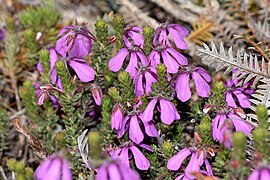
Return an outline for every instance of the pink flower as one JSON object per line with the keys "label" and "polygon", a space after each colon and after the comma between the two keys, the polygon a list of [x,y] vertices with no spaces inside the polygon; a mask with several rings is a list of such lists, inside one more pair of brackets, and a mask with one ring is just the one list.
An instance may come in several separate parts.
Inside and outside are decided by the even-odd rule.
{"label": "pink flower", "polygon": [[136,95],[137,96],[141,96],[145,93],[144,92],[147,94],[151,91],[153,90],[151,89],[152,83],[156,82],[158,78],[156,72],[156,70],[152,67],[145,66],[140,68],[133,81],[133,82],[135,86],[134,90]]}
{"label": "pink flower", "polygon": [[173,121],[176,120],[180,119],[180,116],[177,111],[173,103],[168,100],[161,97],[160,98],[156,98],[152,99],[146,108],[141,117],[144,122],[148,122],[152,120],[153,120],[153,115],[154,109],[158,101],[159,101],[160,113],[161,113],[160,117],[162,122],[168,125],[172,124]]}
{"label": "pink flower", "polygon": [[35,175],[36,179],[41,180],[48,180],[46,179],[55,180],[63,179],[66,180],[71,180],[72,178],[72,174],[68,164],[68,161],[64,158],[58,155],[53,155],[48,158],[40,164],[35,173]]}
{"label": "pink flower", "polygon": [[185,102],[191,98],[191,92],[189,84],[190,78],[190,74],[195,83],[196,90],[199,96],[202,97],[208,97],[210,93],[210,87],[207,83],[211,81],[211,77],[203,68],[199,67],[189,66],[187,66],[183,69],[182,69],[176,80],[176,82],[175,87],[178,99],[182,101],[183,102]]}
{"label": "pink flower", "polygon": [[118,160],[116,159],[112,159],[114,160],[105,161],[98,170],[95,180],[140,180],[140,177],[137,172],[128,167],[122,163]]}
{"label": "pink flower", "polygon": [[[146,170],[150,167],[150,163],[149,161],[139,149],[131,143],[132,144],[129,144],[125,147],[120,147],[111,153],[111,156],[114,158],[121,160],[122,163],[128,167],[130,167],[129,158],[130,160],[131,155],[133,155],[135,162],[136,167],[141,170]],[[151,147],[145,144],[138,145],[150,151],[153,151]]]}
{"label": "pink flower", "polygon": [[141,64],[145,66],[149,63],[147,59],[141,49],[140,46],[131,44],[126,38],[125,45],[125,47],[119,50],[115,57],[112,58],[109,62],[109,69],[114,72],[115,72],[119,71],[122,67],[125,59],[129,56],[130,58],[130,60],[127,67],[125,71],[129,73],[132,78],[136,75],[138,67],[138,60],[140,60]]}
{"label": "pink flower", "polygon": [[187,65],[188,63],[187,59],[181,54],[173,48],[167,43],[162,43],[164,44],[159,44],[155,46],[151,53],[149,55],[149,60],[152,66],[155,67],[159,64],[161,63],[161,58],[162,60],[162,61],[167,68],[167,72],[170,73],[177,73],[178,70],[180,65]]}
{"label": "pink flower", "polygon": [[167,168],[174,171],[178,170],[181,166],[183,162],[187,157],[191,155],[191,158],[186,168],[184,174],[180,177],[182,178],[191,179],[195,179],[195,177],[189,173],[193,172],[201,172],[200,169],[200,167],[204,164],[205,164],[206,170],[205,174],[212,176],[213,174],[210,163],[209,162],[206,158],[204,148],[203,151],[192,151],[188,148],[184,148],[179,152],[168,160]]}
{"label": "pink flower", "polygon": [[120,103],[118,103],[113,107],[112,111],[111,120],[112,121],[111,123],[111,127],[112,131],[113,129],[120,130],[120,129],[122,126],[123,119],[124,115],[124,110]]}
{"label": "pink flower", "polygon": [[102,101],[102,91],[100,87],[95,84],[93,84],[92,86],[91,93],[92,91],[92,95],[96,104],[99,106],[101,105]]}
{"label": "pink flower", "polygon": [[269,165],[267,166],[258,168],[254,170],[248,178],[248,180],[269,180],[270,178],[270,167]]}
{"label": "pink flower", "polygon": [[[123,36],[124,42],[128,42],[132,44],[136,45],[142,48],[143,48],[144,44],[144,39],[141,33],[143,29],[139,27],[132,26],[128,26],[123,30],[125,31]],[[132,41],[129,41],[130,40]]]}
{"label": "pink flower", "polygon": [[134,142],[137,144],[139,144],[143,141],[144,137],[144,134],[141,128],[140,124],[143,124],[145,132],[148,136],[153,137],[157,137],[158,133],[157,130],[154,125],[151,121],[147,122],[139,121],[140,118],[141,120],[141,114],[136,114],[132,115],[127,115],[124,119],[121,129],[118,133],[118,136],[116,137],[121,138],[127,130],[128,132],[129,130],[129,138]]}
{"label": "pink flower", "polygon": [[153,43],[154,45],[159,44],[162,42],[164,42],[167,44],[169,44],[168,32],[172,37],[174,42],[177,48],[182,49],[187,49],[188,47],[184,40],[184,39],[188,34],[188,33],[187,29],[180,25],[176,24],[168,24],[168,22],[164,22],[166,23],[160,24],[160,25],[157,29],[154,36]]}

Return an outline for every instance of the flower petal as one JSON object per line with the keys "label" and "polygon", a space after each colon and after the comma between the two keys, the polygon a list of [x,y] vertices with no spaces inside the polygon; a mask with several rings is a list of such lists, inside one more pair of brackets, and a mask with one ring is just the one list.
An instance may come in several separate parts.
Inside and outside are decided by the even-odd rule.
{"label": "flower petal", "polygon": [[218,138],[220,133],[220,129],[226,118],[227,117],[223,114],[217,114],[213,121],[212,126],[212,135],[214,140],[218,140]]}
{"label": "flower petal", "polygon": [[191,93],[189,83],[189,74],[187,73],[183,73],[179,75],[176,80],[175,88],[177,95],[178,99],[182,101],[183,102],[185,102],[190,99],[191,95]]}
{"label": "flower petal", "polygon": [[79,33],[76,37],[76,38],[72,47],[69,53],[69,57],[73,57],[82,58],[86,56],[90,53],[92,48],[92,44],[91,39],[84,36],[80,34]]}
{"label": "flower petal", "polygon": [[146,170],[150,167],[150,163],[149,161],[137,147],[133,146],[131,146],[130,149],[132,151],[135,161],[136,167],[141,170]]}
{"label": "flower petal", "polygon": [[195,177],[189,173],[194,172],[199,172],[200,170],[200,166],[199,166],[196,153],[192,153],[192,155],[187,167],[186,166],[185,172],[186,176],[191,179],[195,179]]}
{"label": "flower petal", "polygon": [[135,82],[134,80],[135,84],[134,82],[135,86],[134,90],[137,97],[138,96],[142,96],[144,93],[143,83],[142,85],[143,81],[142,83],[143,79],[142,81],[143,77],[143,75],[141,74],[139,74],[139,76],[134,78]]}
{"label": "flower petal", "polygon": [[127,48],[123,48],[120,50],[119,51],[116,56],[112,58],[109,62],[109,69],[114,72],[116,72],[120,70],[122,68],[123,64],[123,63],[125,59],[129,53],[128,49]]}
{"label": "flower petal", "polygon": [[249,108],[251,105],[251,104],[248,97],[240,91],[235,90],[235,91],[232,92],[236,95],[236,96],[238,100],[241,107],[245,108]]}
{"label": "flower petal", "polygon": [[127,121],[131,118],[130,117],[129,115],[125,117],[122,124],[120,131],[118,131],[117,139],[118,138],[120,138],[125,134]]}
{"label": "flower petal", "polygon": [[167,51],[166,53],[166,50],[163,50],[161,53],[164,65],[167,67],[167,72],[170,73],[176,73],[178,71],[179,67],[179,65],[174,58],[169,55]]}
{"label": "flower petal", "polygon": [[253,126],[244,120],[239,118],[238,116],[231,114],[232,115],[228,115],[231,119],[235,127],[236,131],[240,131],[244,133],[246,135],[250,135],[253,128]]}
{"label": "flower petal", "polygon": [[137,72],[138,66],[138,58],[136,53],[134,52],[131,53],[131,54],[129,63],[125,71],[128,72],[129,72],[130,75],[132,79],[134,78]]}
{"label": "flower petal", "polygon": [[141,118],[144,122],[148,122],[152,120],[153,120],[153,115],[154,109],[156,105],[157,101],[157,99],[152,99],[154,100],[151,100],[144,111],[142,115],[142,118]]}
{"label": "flower petal", "polygon": [[169,101],[164,99],[160,99],[161,119],[162,122],[168,125],[169,125],[176,119],[180,119],[180,116],[177,111],[175,107],[172,102]]}
{"label": "flower petal", "polygon": [[134,142],[138,144],[144,139],[144,134],[143,134],[139,124],[138,119],[136,115],[133,115],[131,118],[130,122],[129,131],[129,138]]}
{"label": "flower petal", "polygon": [[172,47],[168,47],[167,49],[167,53],[168,52],[177,60],[179,64],[184,65],[188,65],[188,61],[187,58],[173,48]]}
{"label": "flower petal", "polygon": [[225,91],[225,101],[227,102],[228,106],[235,107],[236,109],[237,106],[233,97],[231,91],[227,91],[226,93]]}
{"label": "flower petal", "polygon": [[88,82],[94,80],[95,76],[95,72],[93,68],[91,67],[90,66],[86,61],[79,59],[76,58],[69,60],[68,63],[74,70],[78,76],[80,80],[84,82]]}
{"label": "flower petal", "polygon": [[160,53],[157,52],[153,50],[149,55],[148,58],[152,66],[155,67],[159,64],[161,63],[160,60]]}
{"label": "flower petal", "polygon": [[210,93],[210,87],[206,81],[196,72],[192,72],[192,77],[195,83],[196,90],[199,96],[202,97],[208,97]]}
{"label": "flower petal", "polygon": [[188,156],[191,154],[190,150],[186,148],[183,149],[175,155],[168,160],[167,168],[170,170],[174,170],[174,171],[178,170],[181,166],[183,162],[187,157]]}
{"label": "flower petal", "polygon": [[201,75],[207,82],[211,82],[211,77],[207,72],[207,71],[200,67],[196,67],[195,69],[194,67],[194,71],[195,71]]}
{"label": "flower petal", "polygon": [[145,128],[145,132],[148,136],[153,137],[157,137],[158,136],[158,132],[152,121],[148,121],[150,122],[143,122]]}
{"label": "flower petal", "polygon": [[188,47],[184,40],[181,36],[180,33],[179,33],[174,29],[172,28],[168,28],[169,33],[170,33],[177,48],[182,49],[188,49]]}

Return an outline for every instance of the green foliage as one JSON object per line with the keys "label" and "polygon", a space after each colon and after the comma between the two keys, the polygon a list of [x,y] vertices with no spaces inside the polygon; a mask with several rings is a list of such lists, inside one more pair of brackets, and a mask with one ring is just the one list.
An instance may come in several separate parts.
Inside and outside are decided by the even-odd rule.
{"label": "green foliage", "polygon": [[22,87],[20,88],[19,93],[22,100],[25,106],[27,115],[31,121],[31,122],[35,124],[40,122],[41,120],[39,112],[41,111],[39,105],[38,107],[37,99],[35,95],[35,91],[34,87],[30,81],[25,81]]}
{"label": "green foliage", "polygon": [[206,144],[213,144],[212,133],[212,124],[210,118],[208,116],[204,116],[201,120],[201,121],[197,128],[198,132],[201,137],[203,142]]}
{"label": "green foliage", "polygon": [[47,32],[49,28],[55,26],[58,21],[61,17],[60,12],[57,10],[53,1],[49,0],[50,1],[44,1],[44,2],[41,6],[36,8],[32,7],[28,7],[28,8],[20,12],[18,16],[20,24],[21,27],[26,29],[30,28],[32,29],[34,33],[41,32]]}
{"label": "green foliage", "polygon": [[111,57],[112,46],[108,42],[109,38],[108,31],[108,25],[104,20],[100,19],[95,23],[97,40],[93,45],[92,54],[93,66],[95,70],[96,74],[96,83],[102,88],[103,92],[106,92],[112,81],[111,80],[112,76],[113,76],[111,71],[109,71],[107,64]]}
{"label": "green foliage", "polygon": [[147,56],[149,55],[152,49],[153,31],[154,32],[152,28],[150,26],[146,26],[146,28],[145,26],[143,30],[144,44],[144,52],[146,55]]}
{"label": "green foliage", "polygon": [[259,127],[261,127],[267,130],[269,129],[269,125],[268,118],[267,108],[263,105],[258,105],[256,108],[256,112],[257,118],[260,124],[259,123]]}
{"label": "green foliage", "polygon": [[218,105],[222,106],[225,105],[224,94],[226,90],[226,88],[223,83],[224,82],[217,82],[214,84],[213,95],[211,99],[212,100],[212,104]]}
{"label": "green foliage", "polygon": [[19,69],[19,64],[17,60],[16,61],[16,56],[19,52],[20,50],[20,46],[18,37],[15,35],[11,35],[11,34],[6,36],[4,44],[5,44],[5,53],[4,66],[10,71],[9,74],[16,74],[16,72],[18,72],[20,68]]}
{"label": "green foliage", "polygon": [[116,85],[117,90],[120,92],[121,96],[122,104],[126,104],[126,102],[131,101],[135,98],[134,91],[133,83],[131,78],[128,72],[123,71],[118,74],[118,83]]}
{"label": "green foliage", "polygon": [[5,110],[0,107],[0,133],[1,131],[0,138],[0,159],[1,159],[3,152],[4,148],[5,150],[6,144],[6,139],[8,135],[8,117]]}
{"label": "green foliage", "polygon": [[50,54],[48,50],[47,49],[43,49],[39,51],[39,58],[41,61],[42,68],[43,72],[41,74],[42,83],[41,81],[42,86],[44,84],[49,84],[51,82],[50,79]]}
{"label": "green foliage", "polygon": [[231,151],[230,149],[226,149],[222,144],[219,149],[215,157],[215,161],[212,163],[212,167],[213,173],[217,176],[221,178],[225,176],[226,174],[226,167],[229,166],[229,161],[231,157]]}
{"label": "green foliage", "polygon": [[72,98],[69,96],[72,96],[72,91],[73,93],[74,88],[71,77],[70,78],[69,73],[64,62],[62,60],[58,60],[55,64],[56,70],[57,70],[57,74],[61,77],[61,81],[63,86],[63,88],[65,92],[68,97],[68,98]]}
{"label": "green foliage", "polygon": [[28,167],[26,167],[23,161],[17,161],[14,159],[10,159],[8,160],[7,161],[7,165],[9,169],[15,173],[15,176],[17,180],[32,180],[33,178],[33,173],[34,175],[32,168]]}
{"label": "green foliage", "polygon": [[245,162],[246,160],[246,156],[245,156],[246,154],[244,153],[246,149],[246,139],[245,135],[241,132],[235,132],[233,135],[233,148],[234,146],[232,157],[233,155],[233,159],[239,162]]}
{"label": "green foliage", "polygon": [[124,21],[123,16],[119,15],[115,15],[113,19],[113,24],[116,34],[116,49],[118,50],[124,46],[122,38],[124,33]]}
{"label": "green foliage", "polygon": [[173,147],[173,143],[169,142],[164,142],[162,145],[162,149],[164,156],[166,159],[167,160],[173,156],[174,151]]}
{"label": "green foliage", "polygon": [[31,65],[33,65],[37,63],[38,59],[37,54],[38,48],[35,38],[36,35],[34,33],[31,29],[26,29],[24,32],[24,37],[27,49],[28,58],[26,59],[28,59],[28,63]]}

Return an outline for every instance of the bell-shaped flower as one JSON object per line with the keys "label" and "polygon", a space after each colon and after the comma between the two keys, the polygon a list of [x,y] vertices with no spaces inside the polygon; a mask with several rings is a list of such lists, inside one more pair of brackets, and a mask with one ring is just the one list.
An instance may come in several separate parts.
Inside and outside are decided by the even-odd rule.
{"label": "bell-shaped flower", "polygon": [[124,30],[124,34],[123,36],[124,42],[128,42],[132,44],[136,45],[142,48],[143,48],[144,44],[144,38],[142,34],[142,32],[143,28],[138,27],[134,26],[127,26]]}
{"label": "bell-shaped flower", "polygon": [[112,111],[111,120],[111,127],[112,131],[113,129],[120,130],[122,126],[124,115],[124,110],[120,103],[118,103],[113,107]]}
{"label": "bell-shaped flower", "polygon": [[98,170],[95,180],[140,180],[140,177],[138,173],[125,165],[119,160],[115,159],[111,159],[109,160],[104,162]]}
{"label": "bell-shaped flower", "polygon": [[209,162],[206,158],[206,154],[204,149],[201,150],[203,151],[193,151],[188,148],[184,148],[179,152],[168,160],[167,167],[170,170],[176,171],[177,170],[182,166],[182,164],[187,157],[191,155],[190,161],[185,169],[184,174],[178,178],[195,179],[195,177],[191,174],[189,173],[196,172],[201,172],[200,167],[204,164],[205,164],[206,172],[206,174],[212,176],[213,174],[211,166]]}
{"label": "bell-shaped flower", "polygon": [[210,87],[208,83],[209,82],[211,81],[211,77],[203,68],[199,67],[194,67],[193,65],[191,66],[187,66],[181,70],[178,76],[177,77],[175,84],[175,88],[177,95],[178,99],[182,101],[183,102],[185,102],[191,98],[191,92],[189,83],[190,77],[191,76],[195,83],[196,90],[197,94],[201,97],[208,97],[210,93]]}
{"label": "bell-shaped flower", "polygon": [[270,167],[268,164],[267,166],[261,167],[258,168],[254,170],[248,178],[248,180],[269,180],[270,178]]}
{"label": "bell-shaped flower", "polygon": [[58,35],[58,39],[59,38],[56,42],[56,46],[55,48],[58,53],[59,54],[63,57],[68,57],[72,58],[74,57],[78,58],[82,58],[86,56],[91,52],[92,46],[92,39],[94,39],[94,37],[86,26],[87,25],[80,26],[77,25],[73,26],[67,26],[60,31]]}
{"label": "bell-shaped flower", "polygon": [[34,175],[37,180],[49,180],[47,179],[54,180],[71,180],[72,178],[72,174],[68,164],[68,162],[65,158],[60,156],[61,155],[55,155],[51,156],[41,163],[35,172],[35,175]]}
{"label": "bell-shaped flower", "polygon": [[[230,137],[226,136],[228,137],[225,136],[230,134],[224,134],[226,133],[230,133],[231,129],[234,128],[236,132],[237,131],[243,132],[246,135],[250,135],[253,128],[253,126],[249,123],[240,117],[235,114],[234,114],[231,112],[227,113],[217,113],[216,116],[213,121],[212,128],[212,135],[214,140],[218,140],[221,142],[227,143],[227,145],[225,146],[231,147],[232,140],[231,142],[230,139],[225,139]],[[226,122],[226,120],[229,121],[231,121],[231,123]],[[234,127],[229,127],[232,126]]]}
{"label": "bell-shaped flower", "polygon": [[228,105],[228,106],[237,108],[239,104],[242,108],[249,108],[251,105],[251,103],[249,99],[251,94],[254,93],[254,90],[250,88],[251,82],[249,82],[245,84],[242,86],[238,85],[239,82],[237,78],[233,78],[235,79],[229,80],[226,82],[226,86],[227,90],[225,92],[225,99]]}
{"label": "bell-shaped flower", "polygon": [[141,121],[141,114],[136,114],[132,115],[128,115],[125,117],[121,128],[119,132],[118,130],[118,138],[121,138],[127,130],[129,132],[129,136],[130,140],[131,140],[137,144],[139,144],[143,141],[144,137],[143,129],[141,127],[143,126],[146,134],[151,137],[156,137],[158,136],[158,132],[154,125],[151,121],[147,122],[145,122]]}
{"label": "bell-shaped flower", "polygon": [[171,123],[175,120],[179,120],[180,118],[180,116],[177,111],[173,103],[168,100],[164,98],[160,97],[161,98],[155,98],[150,101],[143,113],[141,119],[145,122],[149,122],[153,120],[153,116],[155,105],[156,107],[157,102],[159,102],[159,107],[161,108],[157,109],[160,111],[160,117],[162,122],[168,125],[173,124]]}
{"label": "bell-shaped flower", "polygon": [[167,72],[170,73],[177,73],[178,70],[181,64],[183,66],[188,64],[187,58],[173,48],[167,43],[162,42],[162,44],[159,44],[154,47],[148,58],[149,58],[150,64],[154,67],[155,67],[162,62],[167,68]]}
{"label": "bell-shaped flower", "polygon": [[152,83],[156,82],[158,78],[157,75],[155,68],[146,66],[142,67],[141,67],[137,73],[133,81],[133,83],[135,87],[134,89],[136,96],[141,96],[145,93],[148,94],[148,93],[153,90],[151,89]]}
{"label": "bell-shaped flower", "polygon": [[155,32],[153,40],[153,43],[154,45],[159,44],[164,41],[167,45],[169,42],[168,34],[170,34],[172,37],[173,41],[178,49],[188,49],[188,47],[184,40],[184,39],[188,34],[189,33],[187,29],[180,25],[176,24],[168,24],[168,22],[164,22],[166,23],[160,24],[160,25]]}
{"label": "bell-shaped flower", "polygon": [[92,84],[92,88],[91,89],[92,95],[96,104],[99,106],[101,105],[102,101],[102,91],[100,87],[95,84]]}
{"label": "bell-shaped flower", "polygon": [[[135,162],[136,167],[141,170],[146,170],[150,167],[150,163],[149,161],[139,149],[131,143],[125,147],[120,147],[113,152],[111,154],[112,157],[118,159],[120,159],[122,163],[126,165],[128,167],[130,167],[129,159],[133,155]],[[140,144],[139,146],[144,148],[150,151],[153,151],[151,147],[145,144]]]}
{"label": "bell-shaped flower", "polygon": [[120,71],[119,70],[122,68],[125,58],[126,60],[129,55],[129,62],[127,67],[125,71],[129,73],[132,78],[136,75],[138,67],[138,61],[140,61],[143,66],[145,66],[149,64],[149,63],[145,55],[140,47],[141,46],[131,44],[126,38],[125,40],[125,47],[119,50],[115,57],[112,58],[109,62],[109,69],[114,72]]}

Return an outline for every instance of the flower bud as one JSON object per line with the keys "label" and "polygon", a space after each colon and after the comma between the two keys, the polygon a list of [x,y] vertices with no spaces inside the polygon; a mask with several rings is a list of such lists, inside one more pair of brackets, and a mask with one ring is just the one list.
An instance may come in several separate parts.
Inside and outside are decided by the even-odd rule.
{"label": "flower bud", "polygon": [[44,102],[48,99],[49,95],[47,91],[42,91],[39,95],[38,99],[38,103],[39,105],[43,105]]}
{"label": "flower bud", "polygon": [[205,104],[203,108],[203,111],[205,114],[211,112],[212,108],[213,107],[209,104]]}
{"label": "flower bud", "polygon": [[110,37],[108,41],[108,44],[111,44],[115,42],[116,40],[116,36],[114,35]]}
{"label": "flower bud", "polygon": [[246,118],[246,115],[242,108],[238,107],[234,109],[234,114],[235,114],[244,119]]}
{"label": "flower bud", "polygon": [[55,88],[51,85],[53,84],[46,84],[42,86],[40,86],[40,89],[43,91],[49,91],[54,89]]}
{"label": "flower bud", "polygon": [[113,129],[120,130],[122,126],[122,123],[124,115],[124,110],[122,106],[121,107],[120,103],[118,103],[113,107],[112,112],[111,120],[112,120],[111,125],[112,131]]}
{"label": "flower bud", "polygon": [[215,153],[213,149],[211,148],[210,148],[207,153],[209,156],[214,157],[215,155]]}
{"label": "flower bud", "polygon": [[92,91],[92,94],[96,104],[99,106],[101,105],[102,99],[102,91],[100,87],[96,85],[93,85],[93,87],[91,91]]}
{"label": "flower bud", "polygon": [[202,142],[202,140],[200,136],[197,132],[194,132],[194,138],[196,143],[198,143]]}

